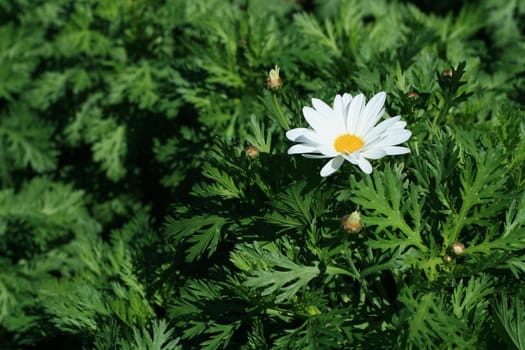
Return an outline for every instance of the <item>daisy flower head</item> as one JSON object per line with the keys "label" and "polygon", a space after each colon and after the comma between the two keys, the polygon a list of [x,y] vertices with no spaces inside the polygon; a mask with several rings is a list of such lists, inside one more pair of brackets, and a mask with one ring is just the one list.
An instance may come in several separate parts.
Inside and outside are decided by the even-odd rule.
{"label": "daisy flower head", "polygon": [[286,135],[289,140],[299,143],[288,148],[288,154],[301,154],[308,158],[331,158],[320,171],[320,175],[324,177],[331,175],[341,167],[345,160],[357,166],[366,174],[370,174],[373,169],[368,159],[379,159],[389,155],[409,154],[410,150],[406,147],[397,146],[409,139],[412,133],[405,128],[406,122],[400,120],[400,116],[391,117],[377,124],[384,113],[385,92],[379,92],[367,103],[363,94],[353,96],[347,93],[335,97],[332,108],[321,100],[312,98],[312,107],[303,107],[303,115],[311,128],[297,128],[289,130]]}

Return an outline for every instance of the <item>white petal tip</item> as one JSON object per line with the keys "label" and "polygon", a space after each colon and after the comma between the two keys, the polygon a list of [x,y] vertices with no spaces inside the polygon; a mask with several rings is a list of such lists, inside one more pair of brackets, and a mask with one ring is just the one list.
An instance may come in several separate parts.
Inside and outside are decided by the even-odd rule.
{"label": "white petal tip", "polygon": [[360,158],[358,164],[359,168],[366,174],[371,174],[373,170],[373,169],[369,161],[364,158]]}
{"label": "white petal tip", "polygon": [[304,129],[298,128],[294,129],[292,129],[286,132],[286,137],[291,141],[295,141],[298,137],[302,135],[304,131]]}
{"label": "white petal tip", "polygon": [[344,157],[337,157],[332,159],[324,165],[320,172],[321,177],[326,177],[331,175],[337,171],[340,167],[344,161]]}
{"label": "white petal tip", "polygon": [[292,146],[287,150],[288,155],[296,154],[309,153],[313,153],[317,152],[317,148],[314,146],[306,144],[297,144]]}
{"label": "white petal tip", "polygon": [[398,155],[407,154],[411,152],[409,148],[406,147],[392,146],[385,149],[387,155]]}

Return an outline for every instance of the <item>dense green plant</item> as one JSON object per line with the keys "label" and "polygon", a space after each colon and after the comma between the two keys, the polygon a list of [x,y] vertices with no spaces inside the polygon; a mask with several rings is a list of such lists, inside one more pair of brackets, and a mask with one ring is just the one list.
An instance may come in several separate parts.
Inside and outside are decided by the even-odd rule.
{"label": "dense green plant", "polygon": [[[502,347],[525,348],[523,276],[525,269],[525,59],[525,4],[522,0],[449,3],[339,0],[300,2],[274,0],[134,1],[2,0],[0,12],[0,348],[173,349],[469,349]],[[347,163],[328,179],[319,177],[320,161],[287,155],[286,130],[307,126],[300,111],[316,97],[330,103],[336,94],[363,92],[368,98],[380,91],[387,92],[386,114],[401,116],[413,134],[407,144],[412,153],[375,161],[371,176]],[[340,227],[343,216],[359,210],[363,227],[352,233]],[[268,70],[280,66],[282,88],[267,88]]]}

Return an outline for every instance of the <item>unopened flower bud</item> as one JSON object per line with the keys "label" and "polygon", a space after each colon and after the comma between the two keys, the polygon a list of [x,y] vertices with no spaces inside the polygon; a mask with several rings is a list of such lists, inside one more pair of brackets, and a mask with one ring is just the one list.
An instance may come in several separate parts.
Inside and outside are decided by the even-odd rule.
{"label": "unopened flower bud", "polygon": [[453,257],[447,254],[443,256],[443,262],[447,264],[448,264],[452,263],[453,259]]}
{"label": "unopened flower bud", "polygon": [[313,305],[310,305],[305,308],[306,315],[307,314],[309,316],[314,316],[320,314],[321,312],[317,306]]}
{"label": "unopened flower bud", "polygon": [[360,213],[359,211],[355,211],[350,214],[348,214],[344,215],[341,222],[342,222],[342,226],[344,230],[350,233],[359,233],[361,230],[363,226]]}
{"label": "unopened flower bud", "polygon": [[453,70],[451,69],[448,69],[444,70],[442,74],[443,74],[444,77],[447,77],[452,78],[453,74]]}
{"label": "unopened flower bud", "polygon": [[268,75],[268,77],[266,81],[266,85],[269,90],[275,91],[279,90],[282,86],[282,79],[281,79],[279,74],[280,70],[278,66],[276,65],[274,69],[271,69]]}
{"label": "unopened flower bud", "polygon": [[260,152],[259,151],[256,147],[252,146],[248,146],[244,148],[244,153],[247,158],[252,159],[256,159],[259,155]]}
{"label": "unopened flower bud", "polygon": [[463,243],[460,242],[456,242],[452,244],[451,249],[453,253],[457,256],[462,255],[464,252],[465,247]]}

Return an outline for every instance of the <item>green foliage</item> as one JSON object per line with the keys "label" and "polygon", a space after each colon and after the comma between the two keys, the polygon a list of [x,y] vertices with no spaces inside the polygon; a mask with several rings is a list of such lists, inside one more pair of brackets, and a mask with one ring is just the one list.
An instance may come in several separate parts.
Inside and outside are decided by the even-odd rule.
{"label": "green foliage", "polygon": [[[330,0],[326,1],[132,1],[0,0],[0,349],[80,348],[105,350],[124,349],[455,349],[524,348],[523,275],[525,271],[525,106],[525,5],[522,0],[463,2]],[[399,115],[413,134],[406,144],[411,154],[374,160],[371,176],[346,162],[336,174],[324,179],[319,176],[322,161],[287,155],[286,130],[307,126],[301,111],[316,97],[330,104],[336,93],[365,94],[368,98],[379,91],[386,91],[385,117]],[[342,228],[341,221],[357,209],[363,225],[354,231]],[[279,65],[282,87],[271,89],[265,85],[269,70]]]}
{"label": "green foliage", "polygon": [[0,133],[0,141],[2,145],[2,165],[5,171],[12,169],[22,169],[29,167],[40,173],[55,169],[57,161],[57,151],[54,145],[50,142],[53,132],[53,128],[49,125],[30,112],[28,108],[20,104],[8,113],[10,114],[1,116]]}
{"label": "green foliage", "polygon": [[135,330],[134,331],[135,347],[140,349],[155,350],[178,350],[183,349],[178,345],[178,339],[170,340],[173,334],[173,330],[169,330],[165,321],[161,320],[162,321],[155,321],[153,324],[152,335],[145,329],[142,330],[142,334]]}
{"label": "green foliage", "polygon": [[[394,169],[386,167],[383,173],[376,172],[372,177],[365,178],[362,184],[360,182],[352,196],[352,201],[363,208],[370,208],[371,211],[370,216],[367,220],[369,225],[377,226],[377,231],[382,233],[388,235],[387,239],[380,239],[375,242],[372,240],[368,243],[371,247],[386,249],[404,248],[411,245],[420,248],[423,252],[427,250],[423,243],[421,235],[422,225],[422,211],[424,199],[419,198],[419,193],[423,191],[413,184],[409,185],[403,178],[402,168],[398,167]],[[388,234],[389,229],[400,232],[404,235],[396,238],[396,234]],[[406,215],[411,218],[410,225],[405,218]],[[404,188],[408,188],[405,193],[401,192]],[[403,197],[403,208],[401,208],[401,201]]]}
{"label": "green foliage", "polygon": [[228,223],[227,219],[217,216],[209,216],[205,217],[199,216],[193,216],[191,219],[179,220],[178,221],[168,220],[167,230],[178,245],[182,242],[186,242],[191,245],[186,251],[186,259],[191,262],[197,259],[207,251],[208,258],[215,252],[221,239],[221,229]]}
{"label": "green foliage", "polygon": [[129,340],[124,337],[119,336],[114,323],[109,323],[109,326],[106,327],[104,337],[100,337],[95,340],[94,349],[100,350],[119,349],[127,350],[136,349],[159,350],[180,350],[182,349],[179,343],[180,338],[173,338],[173,329],[169,329],[166,320],[157,320],[152,322],[151,327],[133,328],[133,339]]}
{"label": "green foliage", "polygon": [[275,247],[262,246],[255,245],[252,247],[242,247],[237,251],[233,253],[231,259],[237,268],[250,274],[252,276],[247,277],[244,285],[248,287],[265,288],[261,293],[262,297],[280,291],[274,302],[279,303],[286,299],[291,299],[300,289],[305,287],[309,281],[316,277],[320,272],[318,266],[304,266],[296,264],[285,256],[281,255]]}
{"label": "green foliage", "polygon": [[38,48],[39,44],[42,40],[42,30],[34,31],[28,28],[15,27],[14,23],[2,23],[0,30],[1,45],[0,50],[0,80],[2,83],[0,86],[0,98],[7,100],[12,100],[17,95],[21,93],[30,81],[31,77],[31,72],[38,64]]}
{"label": "green foliage", "polygon": [[507,339],[511,341],[508,342],[509,347],[513,345],[517,349],[521,349],[525,348],[525,337],[523,333],[525,319],[524,318],[524,306],[522,300],[517,296],[512,298],[507,295],[503,294],[494,306],[494,310],[498,320],[506,333]]}
{"label": "green foliage", "polygon": [[[49,244],[71,234],[77,236],[90,235],[98,232],[100,228],[97,222],[92,219],[86,211],[83,191],[75,191],[69,186],[59,183],[54,183],[45,178],[35,178],[23,186],[21,190],[17,193],[10,189],[0,190],[0,217],[2,229],[1,233],[4,238],[3,243],[4,249],[8,248],[10,244],[15,244],[19,248],[30,252],[32,248],[39,250],[48,248]],[[26,238],[33,246],[27,246]]]}

